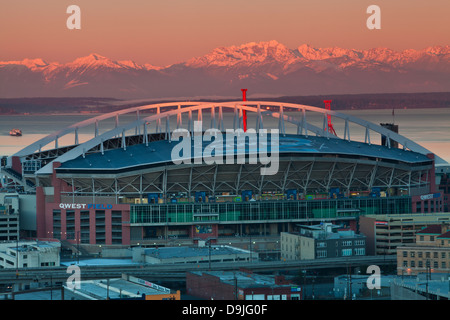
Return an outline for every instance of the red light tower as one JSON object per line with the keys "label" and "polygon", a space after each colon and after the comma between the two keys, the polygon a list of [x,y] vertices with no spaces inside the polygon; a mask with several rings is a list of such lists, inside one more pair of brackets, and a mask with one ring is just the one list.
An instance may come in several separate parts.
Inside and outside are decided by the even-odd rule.
{"label": "red light tower", "polygon": [[[247,129],[247,117],[246,110],[243,110],[243,129],[245,133]],[[243,101],[247,101],[246,98],[246,93],[247,89],[241,89],[243,96]]]}
{"label": "red light tower", "polygon": [[[328,113],[327,117],[328,125],[328,131],[336,136],[337,136],[331,121],[331,117]],[[325,109],[327,110],[331,110],[331,104],[332,100],[324,100],[325,105]]]}

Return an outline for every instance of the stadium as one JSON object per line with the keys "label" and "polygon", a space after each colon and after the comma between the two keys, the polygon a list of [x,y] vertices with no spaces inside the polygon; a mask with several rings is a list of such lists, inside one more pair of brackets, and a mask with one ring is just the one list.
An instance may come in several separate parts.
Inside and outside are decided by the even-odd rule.
{"label": "stadium", "polygon": [[[41,239],[52,238],[85,245],[153,246],[176,245],[190,245],[200,241],[227,243],[239,240],[250,244],[259,237],[277,237],[281,232],[294,230],[296,225],[329,221],[357,228],[356,218],[365,214],[398,214],[416,212],[439,212],[443,210],[443,195],[436,189],[434,166],[445,161],[413,141],[387,128],[350,115],[325,108],[295,104],[261,101],[201,102],[187,101],[131,107],[94,117],[74,124],[37,141],[8,158],[2,171],[27,191],[36,194],[36,215],[37,237]],[[233,155],[235,161],[207,163],[196,159],[196,147],[203,151],[209,146],[205,141],[193,146],[188,161],[173,163],[173,150],[183,139],[174,140],[172,134],[175,129],[181,129],[195,140],[195,126],[199,122],[201,134],[213,128],[225,137],[229,128],[244,136],[244,156]],[[272,146],[265,151],[278,159],[275,173],[263,175],[260,170],[272,164],[249,160],[253,154],[262,152],[260,143],[253,145],[245,135],[254,131],[258,137],[270,130]],[[83,141],[79,138],[84,129],[91,135]],[[222,160],[225,156],[217,148],[214,155]],[[70,142],[62,147],[62,141]]]}

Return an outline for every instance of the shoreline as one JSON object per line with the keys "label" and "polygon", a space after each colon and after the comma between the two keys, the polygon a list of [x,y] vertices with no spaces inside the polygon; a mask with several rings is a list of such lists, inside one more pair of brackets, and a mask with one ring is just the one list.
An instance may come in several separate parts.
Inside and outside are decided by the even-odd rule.
{"label": "shoreline", "polygon": [[[43,112],[33,113],[29,112],[23,113],[13,113],[15,114],[7,113],[4,114],[0,113],[0,116],[92,116],[105,114],[115,111],[105,112],[98,111],[94,112],[64,112],[58,113],[60,112],[47,112],[49,113]],[[393,108],[356,108],[338,109],[340,108],[333,109],[333,111],[342,112],[349,112],[347,111],[353,112],[357,111],[361,112],[366,111],[385,110],[390,112],[394,111],[415,110],[433,110],[450,109],[450,105],[448,106],[420,107],[402,107],[391,109]],[[295,111],[284,111],[287,112],[297,112]],[[225,113],[228,111],[222,111]],[[145,113],[145,110],[142,112]],[[288,107],[285,108],[288,109]]]}

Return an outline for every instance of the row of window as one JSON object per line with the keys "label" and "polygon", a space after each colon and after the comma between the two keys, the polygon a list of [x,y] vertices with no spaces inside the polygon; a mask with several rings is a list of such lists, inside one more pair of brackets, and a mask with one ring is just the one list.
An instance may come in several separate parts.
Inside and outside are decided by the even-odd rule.
{"label": "row of window", "polygon": [[439,261],[433,261],[432,266],[431,264],[427,265],[427,263],[425,261],[421,260],[417,261],[413,260],[409,261],[405,260],[404,262],[403,260],[403,267],[407,268],[409,267],[414,268],[418,267],[417,268],[431,267],[436,269],[441,268],[442,269],[446,269],[448,264],[449,268],[450,268],[450,262],[442,261],[441,261],[439,265]]}
{"label": "row of window", "polygon": [[[426,240],[429,242],[435,242],[435,236],[429,236],[429,240]],[[423,235],[420,235],[419,238],[420,241],[422,242],[426,241],[425,238]],[[441,245],[445,245],[445,240],[442,239],[439,241]],[[447,240],[447,244],[450,244],[450,240]]]}
{"label": "row of window", "polygon": [[[365,240],[345,240],[341,242],[342,247],[343,246],[353,246],[351,245],[360,246],[364,246],[365,244]],[[316,245],[317,248],[320,248],[327,247],[327,242],[317,242]],[[335,244],[336,247],[339,246],[339,242],[337,240]]]}
{"label": "row of window", "polygon": [[[365,255],[365,248],[356,248],[352,249],[342,249],[340,253],[340,255],[338,250],[336,250],[335,257],[341,256],[345,257],[346,256],[350,256],[354,255],[357,256],[361,256]],[[326,258],[328,253],[327,254],[327,250],[317,250],[316,254],[316,258]]]}
{"label": "row of window", "polygon": [[[71,210],[66,210],[66,239],[71,239],[79,241],[82,243],[89,243],[90,237],[90,223],[95,223],[95,244],[106,244],[106,231],[105,227],[106,219],[106,215],[104,210],[96,210],[94,215],[90,215],[90,211],[80,211],[79,220],[80,218],[80,229],[79,231],[75,229],[75,211]],[[111,211],[111,228],[112,244],[122,244],[122,211]],[[53,231],[52,236],[60,240],[62,231],[61,228],[61,210],[53,210]]]}
{"label": "row of window", "polygon": [[432,252],[428,251],[425,252],[421,251],[415,252],[417,251],[403,251],[403,257],[406,258],[410,257],[411,258],[415,258],[416,256],[419,258],[433,258],[438,259],[439,257],[443,259],[446,259],[447,255],[450,260],[450,252],[444,252],[446,251],[440,252],[436,251]]}

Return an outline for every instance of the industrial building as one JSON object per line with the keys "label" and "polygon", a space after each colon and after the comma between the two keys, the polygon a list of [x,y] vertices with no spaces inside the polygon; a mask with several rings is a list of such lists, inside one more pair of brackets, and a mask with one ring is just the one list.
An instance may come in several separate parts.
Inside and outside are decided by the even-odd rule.
{"label": "industrial building", "polygon": [[[418,144],[386,128],[355,117],[328,109],[294,104],[262,101],[200,102],[188,101],[137,106],[104,114],[72,125],[31,144],[4,161],[1,172],[36,197],[36,235],[38,239],[58,239],[82,246],[120,245],[124,246],[137,245],[150,247],[176,245],[191,245],[208,240],[217,244],[229,243],[242,239],[249,243],[264,237],[278,237],[281,232],[291,232],[298,223],[318,224],[323,221],[342,223],[363,215],[408,214],[412,212],[439,212],[443,210],[443,196],[435,185],[435,165],[446,162]],[[246,146],[233,152],[232,163],[208,162],[198,158],[196,152],[205,153],[211,145],[204,140],[192,147],[192,153],[184,158],[182,163],[174,163],[172,156],[184,139],[173,139],[171,128],[185,129],[194,142],[199,131],[202,136],[211,128],[226,141],[226,121],[238,134],[235,145]],[[249,134],[254,131],[259,139],[267,130],[268,149],[258,140],[255,144]],[[250,161],[253,155],[271,154],[273,162]],[[354,127],[364,132],[363,142],[351,138]],[[323,126],[311,123],[308,119],[318,115],[323,118]],[[226,154],[217,147],[214,154],[216,160],[226,159]],[[271,175],[262,175],[260,171],[273,166],[278,170]],[[80,141],[79,134],[87,130],[93,134],[85,141]],[[71,135],[75,143],[62,146],[61,141]],[[248,128],[244,133],[243,112],[248,113]],[[333,132],[328,126],[333,118]],[[384,144],[377,143],[384,136]],[[278,142],[270,147],[272,139]]]}

